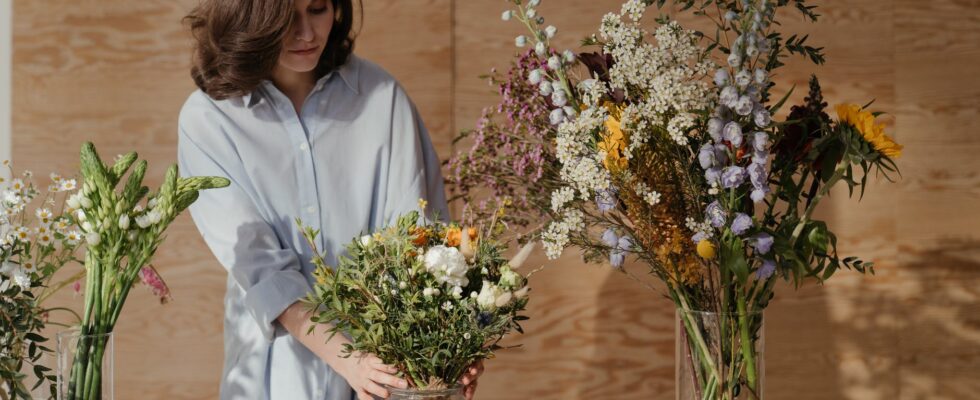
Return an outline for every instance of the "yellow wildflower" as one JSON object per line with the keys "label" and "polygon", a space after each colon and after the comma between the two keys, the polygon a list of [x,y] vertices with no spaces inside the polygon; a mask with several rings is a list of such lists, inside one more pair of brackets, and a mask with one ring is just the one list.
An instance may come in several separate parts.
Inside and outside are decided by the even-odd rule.
{"label": "yellow wildflower", "polygon": [[602,136],[602,140],[598,145],[598,149],[604,151],[606,154],[603,164],[608,171],[615,173],[624,170],[628,165],[628,161],[625,156],[625,151],[628,144],[628,135],[622,130],[621,121],[622,108],[610,102],[606,102],[604,105],[609,111],[609,115],[604,124],[605,128],[605,132]]}
{"label": "yellow wildflower", "polygon": [[890,137],[884,134],[884,125],[879,123],[875,123],[875,117],[871,112],[863,110],[860,106],[853,104],[841,104],[836,107],[838,115],[840,121],[847,123],[855,127],[862,135],[864,139],[872,145],[878,151],[887,157],[896,158],[900,156],[903,146],[898,144]]}
{"label": "yellow wildflower", "polygon": [[700,257],[710,260],[715,258],[716,254],[715,246],[708,240],[701,240],[697,245],[697,252]]}

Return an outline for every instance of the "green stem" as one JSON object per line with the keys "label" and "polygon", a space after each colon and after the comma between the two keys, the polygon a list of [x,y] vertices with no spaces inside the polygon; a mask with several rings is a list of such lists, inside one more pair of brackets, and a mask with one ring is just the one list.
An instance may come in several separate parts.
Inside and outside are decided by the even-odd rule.
{"label": "green stem", "polygon": [[849,164],[846,160],[842,159],[837,165],[832,176],[823,186],[820,190],[814,197],[801,218],[794,230],[791,238],[790,245],[795,246],[797,240],[808,222],[818,203],[843,176]]}
{"label": "green stem", "polygon": [[741,339],[741,349],[746,372],[747,383],[750,390],[750,398],[755,398],[757,386],[757,375],[753,342],[749,333],[749,323],[745,296],[740,292],[737,301],[739,327]]}

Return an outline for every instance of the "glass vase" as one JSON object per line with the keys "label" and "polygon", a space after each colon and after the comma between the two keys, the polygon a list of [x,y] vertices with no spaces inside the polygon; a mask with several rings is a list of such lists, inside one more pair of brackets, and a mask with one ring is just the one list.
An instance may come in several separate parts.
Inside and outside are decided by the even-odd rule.
{"label": "glass vase", "polygon": [[113,400],[113,333],[85,335],[81,334],[81,330],[77,328],[57,333],[57,400]]}
{"label": "glass vase", "polygon": [[764,321],[762,312],[730,313],[721,313],[706,311],[693,311],[678,309],[676,313],[675,379],[676,379],[676,400],[762,400],[764,384]]}
{"label": "glass vase", "polygon": [[390,396],[387,398],[390,400],[464,400],[463,391],[463,386],[458,384],[444,389],[426,389],[410,388],[406,389],[392,388],[388,388]]}

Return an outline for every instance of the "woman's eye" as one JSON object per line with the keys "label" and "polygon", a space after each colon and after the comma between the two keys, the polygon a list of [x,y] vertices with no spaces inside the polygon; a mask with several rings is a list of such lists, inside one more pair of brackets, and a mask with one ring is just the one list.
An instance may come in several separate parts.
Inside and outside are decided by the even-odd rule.
{"label": "woman's eye", "polygon": [[309,12],[312,14],[316,15],[321,14],[327,11],[328,9],[328,7],[324,6],[325,7],[317,8],[313,8],[309,9]]}

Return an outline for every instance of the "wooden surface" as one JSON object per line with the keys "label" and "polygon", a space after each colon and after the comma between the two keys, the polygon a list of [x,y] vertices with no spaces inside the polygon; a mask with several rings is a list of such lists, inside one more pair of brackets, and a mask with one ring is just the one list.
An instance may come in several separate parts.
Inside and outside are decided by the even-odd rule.
{"label": "wooden surface", "polygon": [[[829,103],[875,101],[876,108],[889,111],[889,131],[907,148],[900,162],[904,177],[896,184],[875,184],[861,203],[838,191],[819,215],[836,228],[844,252],[876,260],[878,275],[870,278],[844,272],[824,286],[781,287],[767,315],[767,399],[980,399],[980,237],[974,228],[980,224],[980,135],[980,81],[975,77],[980,61],[980,0],[867,0],[859,2],[817,1],[824,18],[820,25],[808,25],[795,16],[785,19],[787,29],[810,33],[814,44],[825,47],[829,62],[822,67],[796,62],[781,72],[780,85],[796,83],[802,90],[811,71],[820,74]],[[82,140],[94,140],[106,156],[133,149],[150,159],[153,184],[175,157],[175,116],[193,85],[188,77],[190,41],[180,19],[196,1],[53,0],[41,1],[14,0],[13,159],[18,168],[28,168],[43,176],[51,169],[66,171],[77,166],[77,150]],[[524,346],[502,352],[488,364],[478,399],[673,399],[673,312],[669,302],[605,266],[583,265],[572,251],[534,277],[527,333],[508,342]],[[404,0],[367,2],[357,53],[381,64],[402,82],[420,109],[443,159],[450,155],[453,130],[472,128],[482,107],[497,101],[492,89],[477,77],[493,67],[506,68],[520,26],[498,20],[506,1]],[[174,292],[175,302],[161,307],[144,291],[134,291],[117,330],[117,398],[214,399],[221,368],[221,326],[224,271],[217,266],[186,215],[174,225],[156,263]],[[619,1],[545,0],[540,12],[559,29],[558,44],[570,47],[596,28],[603,13],[619,10]],[[79,302],[66,292],[58,302]],[[629,268],[642,276],[642,266],[632,264]]]}

